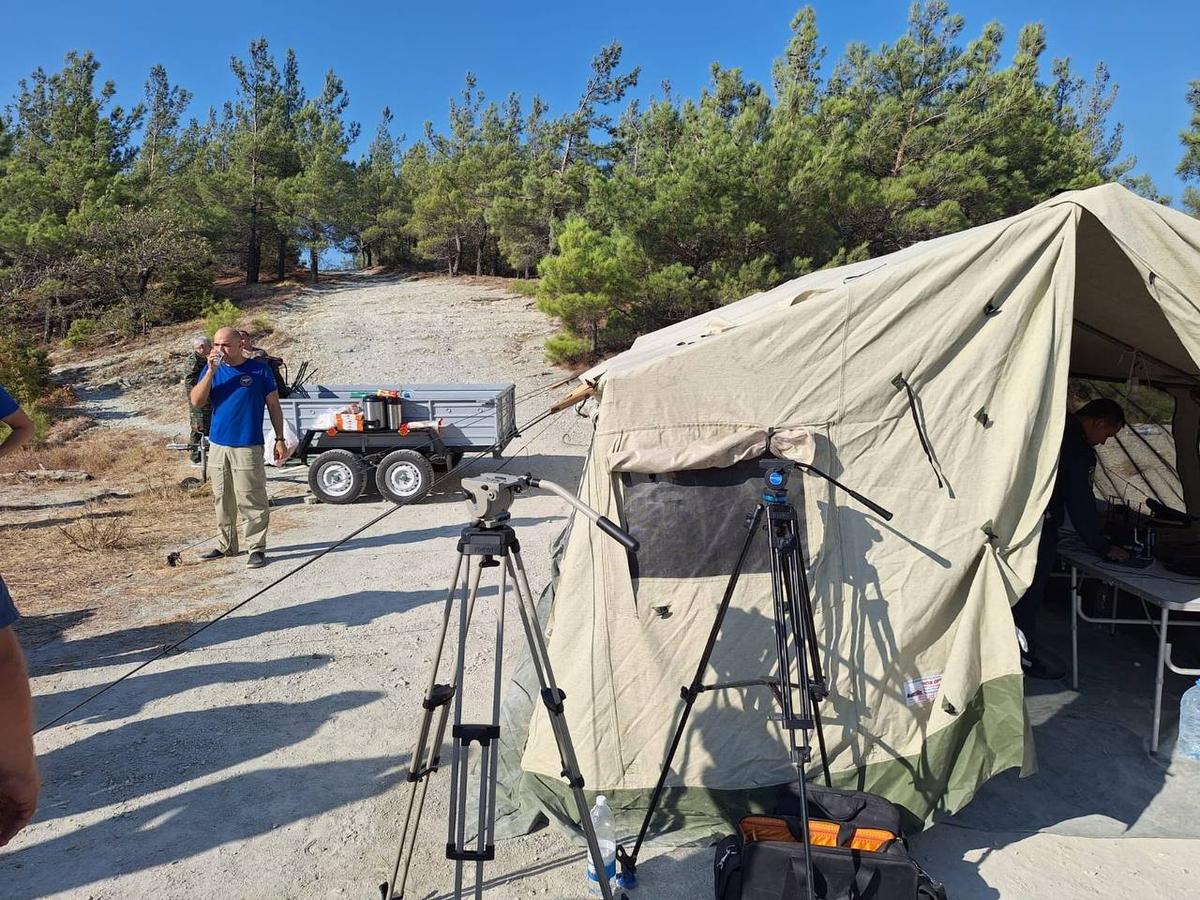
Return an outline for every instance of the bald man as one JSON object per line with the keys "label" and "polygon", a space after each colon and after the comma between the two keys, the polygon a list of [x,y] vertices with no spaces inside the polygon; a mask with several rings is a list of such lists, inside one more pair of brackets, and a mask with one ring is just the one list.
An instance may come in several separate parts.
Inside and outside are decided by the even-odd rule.
{"label": "bald man", "polygon": [[264,457],[263,412],[268,409],[274,432],[273,458],[279,463],[286,455],[282,414],[274,374],[264,362],[244,356],[241,333],[232,328],[222,328],[217,332],[204,374],[190,393],[192,406],[201,406],[211,398],[212,410],[209,438],[210,443],[209,466],[220,536],[218,548],[201,555],[201,559],[217,559],[239,553],[238,516],[242,519],[246,548],[249,552],[247,566],[255,569],[264,565],[269,514]]}

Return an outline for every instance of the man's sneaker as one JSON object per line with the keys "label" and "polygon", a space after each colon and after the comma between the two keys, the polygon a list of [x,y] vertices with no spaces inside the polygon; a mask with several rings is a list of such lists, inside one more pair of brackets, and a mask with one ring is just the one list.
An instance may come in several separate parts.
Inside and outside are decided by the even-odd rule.
{"label": "man's sneaker", "polygon": [[1066,674],[1065,670],[1059,668],[1040,659],[1021,654],[1021,663],[1024,674],[1029,677],[1042,680],[1058,680],[1063,678]]}
{"label": "man's sneaker", "polygon": [[237,554],[227,552],[214,548],[199,555],[199,560],[209,561],[224,558],[227,556],[232,556]]}
{"label": "man's sneaker", "polygon": [[258,568],[263,567],[266,563],[265,554],[261,551],[255,551],[250,553],[247,563],[247,568]]}

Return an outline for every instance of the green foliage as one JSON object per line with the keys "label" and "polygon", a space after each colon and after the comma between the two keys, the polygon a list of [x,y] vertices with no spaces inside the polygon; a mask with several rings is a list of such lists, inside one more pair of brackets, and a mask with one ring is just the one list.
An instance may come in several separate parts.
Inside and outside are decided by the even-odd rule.
{"label": "green foliage", "polygon": [[516,293],[530,297],[537,297],[540,282],[536,279],[514,279],[507,284],[509,289]]}
{"label": "green foliage", "polygon": [[1193,216],[1200,218],[1200,187],[1195,186],[1200,184],[1200,79],[1190,82],[1187,94],[1187,100],[1192,110],[1189,128],[1180,134],[1180,140],[1184,147],[1184,155],[1178,166],[1177,171],[1181,178],[1189,183],[1184,192],[1183,204]]}
{"label": "green foliage", "polygon": [[203,309],[204,328],[207,335],[211,338],[215,337],[217,331],[225,327],[236,327],[241,317],[241,311],[227,298],[218,298],[207,303]]}
{"label": "green foliage", "polygon": [[562,322],[564,332],[548,341],[547,352],[557,362],[575,362],[620,348],[631,342],[638,333],[684,318],[709,307],[707,286],[693,277],[691,269],[678,263],[658,268],[632,237],[621,233],[604,234],[586,224],[582,218],[569,218],[559,239],[559,255],[545,258],[540,267],[539,308]]}
{"label": "green foliage", "polygon": [[0,332],[0,382],[23,407],[31,407],[50,390],[50,365],[45,351],[33,345],[18,333],[12,330]]}
{"label": "green foliage", "polygon": [[77,318],[72,321],[67,332],[64,343],[69,348],[78,348],[88,345],[95,336],[99,330],[99,323],[93,318]]}
{"label": "green foliage", "polygon": [[[386,107],[365,156],[348,159],[359,125],[347,120],[349,95],[336,73],[327,72],[319,95],[306,97],[295,52],[276,54],[262,37],[229,62],[229,101],[185,122],[192,96],[156,64],[144,83],[144,102],[124,111],[91,53],[69,53],[60,72],[37,71],[20,83],[9,118],[0,117],[0,320],[44,341],[70,334],[72,320],[128,333],[202,313],[210,330],[237,320],[237,309],[211,293],[213,271],[237,271],[251,284],[267,273],[284,280],[303,257],[314,280],[325,251],[355,252],[362,265],[422,265],[457,274],[544,275],[539,284],[522,284],[563,327],[547,346],[554,359],[576,361],[621,349],[639,334],[815,269],[842,264],[1022,211],[1062,190],[1118,181],[1147,198],[1168,202],[1122,149],[1122,125],[1110,121],[1117,90],[1104,63],[1082,78],[1067,58],[1048,58],[1045,28],[1026,24],[1010,47],[999,23],[985,23],[973,33],[944,0],[918,0],[901,35],[873,48],[853,42],[835,56],[822,44],[815,10],[801,8],[766,87],[736,69],[713,64],[709,84],[694,96],[680,97],[668,85],[648,100],[626,98],[640,77],[615,42],[598,50],[573,102],[553,112],[539,96],[488,98],[472,73],[450,105],[444,129],[428,123],[416,142],[395,133]],[[1189,183],[1182,204],[1200,215],[1200,81],[1187,93],[1193,112],[1178,172]]]}

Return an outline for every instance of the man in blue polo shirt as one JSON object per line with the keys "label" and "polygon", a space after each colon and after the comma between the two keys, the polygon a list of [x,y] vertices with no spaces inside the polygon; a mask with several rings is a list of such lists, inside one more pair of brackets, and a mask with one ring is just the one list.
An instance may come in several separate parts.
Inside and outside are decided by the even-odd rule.
{"label": "man in blue polo shirt", "polygon": [[[0,846],[7,844],[31,819],[36,808],[40,786],[32,740],[32,701],[21,647],[12,627],[19,617],[5,584],[0,577]],[[32,421],[8,392],[0,385],[0,420],[11,429],[0,445],[0,458],[15,451],[32,437],[35,429]]]}
{"label": "man in blue polo shirt", "polygon": [[266,364],[244,356],[240,332],[231,328],[222,328],[215,335],[207,369],[190,394],[192,406],[201,406],[211,398],[212,414],[209,435],[210,444],[209,467],[220,535],[218,548],[201,555],[202,560],[237,555],[239,550],[237,516],[242,518],[249,568],[264,566],[269,511],[264,460],[263,412],[268,409],[274,431],[273,458],[280,463],[286,455],[282,414],[274,374]]}

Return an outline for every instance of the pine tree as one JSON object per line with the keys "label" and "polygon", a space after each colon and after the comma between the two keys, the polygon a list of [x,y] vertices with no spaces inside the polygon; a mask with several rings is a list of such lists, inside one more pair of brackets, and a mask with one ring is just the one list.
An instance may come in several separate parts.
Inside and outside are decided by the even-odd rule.
{"label": "pine tree", "polygon": [[146,120],[137,162],[137,175],[147,195],[153,199],[161,181],[166,177],[164,160],[168,157],[174,145],[182,116],[192,98],[192,93],[179,86],[170,84],[166,69],[161,65],[155,65],[151,70],[144,87]]}
{"label": "pine tree", "polygon": [[350,99],[340,79],[329,70],[321,94],[306,103],[296,117],[296,145],[299,172],[283,183],[280,190],[289,212],[288,225],[298,241],[308,252],[310,276],[314,283],[318,281],[320,254],[339,244],[347,234],[353,171],[346,157],[350,145],[357,139],[359,125],[342,120]]}
{"label": "pine tree", "polygon": [[228,143],[223,152],[227,166],[220,174],[226,181],[223,192],[235,225],[241,232],[246,284],[259,282],[264,236],[271,231],[275,191],[287,165],[287,149],[285,141],[285,104],[278,71],[264,37],[251,42],[247,59],[231,58],[230,67],[237,81],[237,98],[226,106],[222,137]]}
{"label": "pine tree", "polygon": [[1191,183],[1200,183],[1200,80],[1194,80],[1188,85],[1187,100],[1192,109],[1192,113],[1189,128],[1180,134],[1180,140],[1184,147],[1184,154],[1177,168],[1177,173],[1186,182],[1190,182],[1186,188],[1182,199],[1184,205],[1192,215],[1200,218],[1200,188]]}

